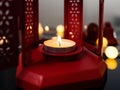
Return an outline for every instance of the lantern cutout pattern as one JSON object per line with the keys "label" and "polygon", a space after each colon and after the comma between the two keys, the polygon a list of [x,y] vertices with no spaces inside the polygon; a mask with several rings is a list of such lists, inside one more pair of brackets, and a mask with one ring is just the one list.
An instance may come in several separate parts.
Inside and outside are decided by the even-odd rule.
{"label": "lantern cutout pattern", "polygon": [[[13,35],[11,34],[10,33],[9,27],[10,23],[10,20],[14,19],[12,18],[14,17],[8,14],[10,14],[10,10],[7,9],[4,13],[1,9],[0,11],[0,15],[2,18],[0,20],[0,28],[1,26],[0,31],[0,57],[4,57],[5,58],[1,58],[0,62],[2,63],[3,62],[6,60],[8,62],[9,62],[9,58],[6,56],[7,54],[11,55],[14,53],[10,52],[12,53],[7,53],[9,52],[11,48],[5,44],[8,44],[9,42],[8,38],[9,39],[11,39]],[[5,2],[0,1],[0,7],[5,6],[6,8],[9,7],[10,3],[7,1],[3,1]],[[7,26],[6,30],[3,30],[2,26],[3,26],[6,25]],[[7,36],[8,37],[5,36],[6,34]],[[3,46],[4,44],[4,48]]]}
{"label": "lantern cutout pattern", "polygon": [[[27,47],[29,47],[30,44],[31,45],[34,40],[33,29],[34,31],[33,25],[34,27],[33,19],[34,13],[33,8],[30,7],[34,7],[33,6],[32,2],[33,4],[33,0],[26,0],[25,3],[25,31],[26,29],[25,34],[25,42],[27,43],[26,46]],[[27,45],[28,45],[28,46],[27,46]]]}
{"label": "lantern cutout pattern", "polygon": [[15,0],[0,0],[0,68],[7,68],[8,66],[8,69],[11,64],[11,66],[15,66],[17,65],[18,49],[19,42],[18,39],[19,41],[18,36],[18,31],[17,20],[17,16],[14,12],[18,11],[17,10],[16,8],[17,6],[18,5],[14,6],[16,4]]}

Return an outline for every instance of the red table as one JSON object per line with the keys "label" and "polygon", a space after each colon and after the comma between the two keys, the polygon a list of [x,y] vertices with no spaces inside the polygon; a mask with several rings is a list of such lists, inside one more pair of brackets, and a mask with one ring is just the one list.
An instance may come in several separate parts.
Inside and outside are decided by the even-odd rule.
{"label": "red table", "polygon": [[43,56],[41,53],[40,47],[39,47],[35,49],[33,54],[36,55],[36,54],[40,54],[38,57],[38,55],[33,57],[34,60],[35,58],[41,60],[41,61],[37,63],[30,66],[25,67],[21,67],[21,59],[19,59],[19,63],[16,76],[17,80],[17,86],[22,88],[26,90],[64,90],[74,90],[88,88],[103,88],[105,83],[105,79],[107,68],[105,63],[104,60],[100,60],[102,59],[84,47],[82,51],[79,55],[79,58],[75,59],[77,60],[67,61],[51,61]]}

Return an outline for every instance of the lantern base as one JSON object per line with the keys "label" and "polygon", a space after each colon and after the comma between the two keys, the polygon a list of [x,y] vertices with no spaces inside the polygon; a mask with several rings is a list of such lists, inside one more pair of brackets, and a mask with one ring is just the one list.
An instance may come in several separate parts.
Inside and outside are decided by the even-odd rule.
{"label": "lantern base", "polygon": [[[96,90],[103,90],[101,88],[105,88],[104,87],[106,80],[106,74],[107,66],[103,60],[98,56],[88,50],[89,49],[83,48],[81,53],[79,55],[78,59],[72,59],[75,61],[69,62],[53,62],[49,61],[49,58],[39,57],[40,60],[46,60],[43,62],[39,62],[38,64],[30,65],[32,66],[22,68],[21,65],[23,63],[19,63],[17,70],[16,78],[17,82],[17,86],[25,90],[79,90],[77,89],[84,90],[89,89],[93,90],[94,88],[100,88],[99,89]],[[41,53],[41,49],[39,48],[37,48],[39,52],[40,55]],[[22,57],[19,61],[21,61]],[[38,53],[37,51],[36,53]],[[55,59],[54,57],[53,59]]]}

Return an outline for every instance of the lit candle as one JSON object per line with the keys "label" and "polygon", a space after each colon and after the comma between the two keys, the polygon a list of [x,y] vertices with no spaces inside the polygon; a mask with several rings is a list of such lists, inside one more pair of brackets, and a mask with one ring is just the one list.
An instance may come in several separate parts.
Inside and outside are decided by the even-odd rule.
{"label": "lit candle", "polygon": [[59,36],[63,38],[64,36],[64,26],[63,25],[59,25],[56,27],[57,35],[58,36]]}
{"label": "lit candle", "polygon": [[44,50],[48,52],[55,53],[65,53],[69,52],[74,51],[76,47],[76,43],[74,41],[67,39],[61,39],[61,37],[56,38],[58,39],[52,39],[44,41]]}

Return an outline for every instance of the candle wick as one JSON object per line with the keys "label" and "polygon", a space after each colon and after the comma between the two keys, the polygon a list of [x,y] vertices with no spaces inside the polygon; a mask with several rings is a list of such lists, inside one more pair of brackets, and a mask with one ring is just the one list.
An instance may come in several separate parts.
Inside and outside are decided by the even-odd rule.
{"label": "candle wick", "polygon": [[62,43],[61,38],[62,37],[58,36],[58,41],[57,39],[58,43],[58,46],[61,47],[62,45],[61,41]]}
{"label": "candle wick", "polygon": [[59,47],[61,47],[61,44],[59,40],[58,43]]}

